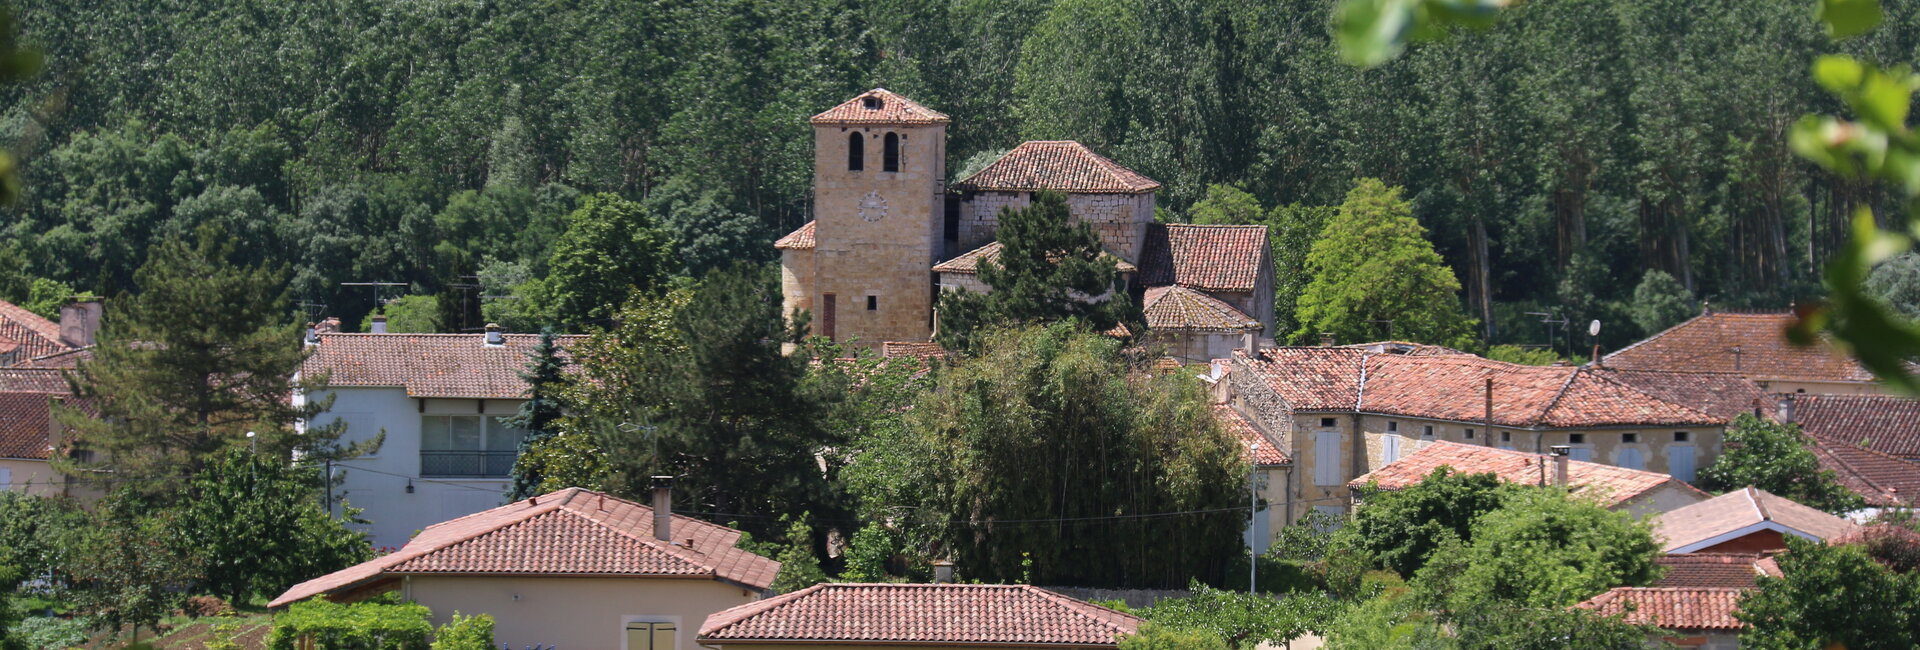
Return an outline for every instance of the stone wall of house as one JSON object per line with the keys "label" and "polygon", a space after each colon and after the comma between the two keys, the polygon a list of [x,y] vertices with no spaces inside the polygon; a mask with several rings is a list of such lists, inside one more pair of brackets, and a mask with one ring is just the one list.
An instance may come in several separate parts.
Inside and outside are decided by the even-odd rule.
{"label": "stone wall of house", "polygon": [[[814,283],[814,255],[812,249],[783,249],[781,254],[782,293],[785,313],[790,319],[796,311],[813,309],[811,300]],[[817,329],[817,322],[812,325]]]}
{"label": "stone wall of house", "polygon": [[[815,201],[816,223],[812,286],[805,291],[813,318],[813,332],[824,334],[831,319],[835,339],[871,346],[887,340],[927,340],[931,333],[934,281],[931,269],[940,250],[943,223],[944,125],[915,126],[889,125],[885,126],[816,126]],[[882,171],[883,139],[890,132],[900,136],[900,166],[897,172]],[[865,138],[863,170],[848,170],[848,136],[856,133]]]}
{"label": "stone wall of house", "polygon": [[963,290],[978,293],[987,293],[991,291],[990,287],[980,280],[977,274],[967,273],[943,273],[938,275],[939,286],[942,291],[956,291]]}
{"label": "stone wall of house", "polygon": [[999,215],[1003,209],[1022,209],[1031,203],[1031,192],[981,192],[969,196],[960,203],[958,248],[953,254],[958,255],[995,241]]}
{"label": "stone wall of house", "polygon": [[[1069,213],[1074,222],[1085,222],[1091,225],[1107,249],[1130,263],[1137,263],[1144,241],[1146,225],[1153,221],[1155,201],[1153,193],[1133,194],[1075,194],[1067,194]],[[973,250],[995,240],[999,216],[1003,209],[1021,209],[1031,204],[1032,192],[996,192],[990,191],[973,194],[961,202],[959,213],[959,234],[957,254]]]}

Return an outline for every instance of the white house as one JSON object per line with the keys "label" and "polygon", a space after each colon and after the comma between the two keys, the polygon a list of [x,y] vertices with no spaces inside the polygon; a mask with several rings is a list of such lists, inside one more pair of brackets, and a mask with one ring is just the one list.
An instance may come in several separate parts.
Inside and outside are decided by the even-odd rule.
{"label": "white house", "polygon": [[[344,481],[337,493],[347,505],[360,508],[375,547],[400,548],[418,531],[430,525],[504,504],[509,475],[524,431],[506,425],[501,419],[515,414],[526,397],[527,385],[518,375],[525,370],[539,335],[501,333],[495,329],[481,334],[344,333],[329,331],[323,324],[307,341],[315,351],[302,367],[302,375],[326,374],[334,403],[311,422],[320,426],[343,420],[347,426],[342,442],[365,441],[384,432],[384,442],[375,454],[333,464],[333,473]],[[584,337],[558,336],[562,349]],[[323,399],[323,393],[296,399]]]}

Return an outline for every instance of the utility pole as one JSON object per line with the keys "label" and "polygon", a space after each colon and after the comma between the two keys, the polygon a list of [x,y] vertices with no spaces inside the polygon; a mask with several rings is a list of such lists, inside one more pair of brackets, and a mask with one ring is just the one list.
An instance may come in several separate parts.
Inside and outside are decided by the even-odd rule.
{"label": "utility pole", "polygon": [[1257,542],[1255,538],[1257,534],[1258,500],[1258,468],[1257,453],[1261,443],[1255,442],[1250,445],[1250,458],[1254,460],[1249,476],[1249,492],[1250,490],[1248,541],[1249,559],[1249,594],[1257,594]]}

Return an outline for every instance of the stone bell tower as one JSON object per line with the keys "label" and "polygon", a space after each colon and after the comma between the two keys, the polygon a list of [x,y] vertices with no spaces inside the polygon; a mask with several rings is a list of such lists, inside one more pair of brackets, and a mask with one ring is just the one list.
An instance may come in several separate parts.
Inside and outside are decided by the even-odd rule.
{"label": "stone bell tower", "polygon": [[889,91],[876,88],[810,118],[816,134],[814,206],[815,221],[775,245],[783,250],[784,290],[788,314],[802,308],[812,312],[811,333],[870,346],[893,340],[924,341],[931,337],[934,293],[933,265],[942,251],[945,130],[950,118]]}

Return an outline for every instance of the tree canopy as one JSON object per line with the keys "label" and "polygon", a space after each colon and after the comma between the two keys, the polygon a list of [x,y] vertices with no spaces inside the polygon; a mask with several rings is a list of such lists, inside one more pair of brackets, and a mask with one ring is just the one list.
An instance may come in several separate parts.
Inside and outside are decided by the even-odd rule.
{"label": "tree canopy", "polygon": [[942,291],[939,300],[939,341],[950,349],[970,349],[976,332],[985,328],[1040,324],[1071,319],[1083,322],[1094,331],[1106,331],[1121,323],[1138,322],[1131,300],[1120,283],[1115,257],[1105,251],[1099,238],[1087,223],[1071,223],[1066,197],[1056,192],[1039,192],[1028,207],[1002,209],[995,238],[1001,245],[998,257],[978,262],[977,277],[992,290],[981,294],[958,289]]}
{"label": "tree canopy", "polygon": [[1699,487],[1716,492],[1736,490],[1751,486],[1824,511],[1842,515],[1865,507],[1864,498],[1839,482],[1833,471],[1823,468],[1810,447],[1812,441],[1794,424],[1784,424],[1743,413],[1735,418],[1726,431],[1724,441],[1725,449],[1713,464],[1699,471]]}
{"label": "tree canopy", "polygon": [[1377,179],[1361,179],[1314,242],[1305,262],[1311,279],[1300,295],[1296,318],[1301,326],[1291,334],[1295,340],[1310,340],[1327,333],[1344,342],[1396,339],[1463,347],[1471,337],[1472,322],[1461,312],[1457,296],[1461,285],[1426,238],[1426,230],[1415,219],[1399,188],[1390,188]]}

